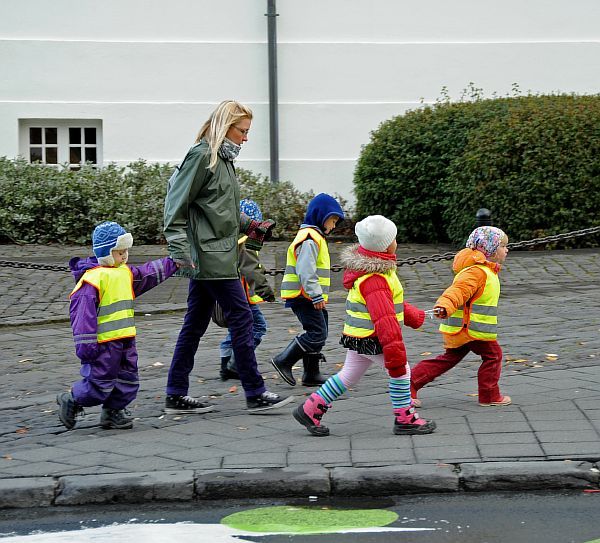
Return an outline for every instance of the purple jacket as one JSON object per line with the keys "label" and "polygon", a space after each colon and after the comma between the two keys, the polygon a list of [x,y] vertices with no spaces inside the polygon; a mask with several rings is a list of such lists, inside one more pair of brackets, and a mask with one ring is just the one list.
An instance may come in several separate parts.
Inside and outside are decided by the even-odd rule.
{"label": "purple jacket", "polygon": [[[81,287],[74,293],[70,300],[70,315],[71,325],[75,342],[76,354],[81,360],[86,361],[94,360],[97,354],[98,346],[96,339],[97,331],[97,311],[99,303],[99,294],[97,289],[88,283],[83,283]],[[136,297],[153,288],[171,276],[177,271],[177,267],[170,256],[145,263],[141,266],[127,265],[131,270],[133,277],[133,290]],[[93,257],[83,258],[75,257],[68,262],[76,284],[87,270],[98,266],[97,258]]]}

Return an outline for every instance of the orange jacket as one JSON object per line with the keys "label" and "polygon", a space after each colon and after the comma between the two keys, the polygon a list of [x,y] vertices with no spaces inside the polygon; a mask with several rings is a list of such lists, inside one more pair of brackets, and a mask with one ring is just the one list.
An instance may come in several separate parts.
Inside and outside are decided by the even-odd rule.
{"label": "orange jacket", "polygon": [[[470,300],[478,298],[482,293],[485,286],[487,276],[484,271],[473,265],[477,264],[487,266],[497,274],[501,268],[499,264],[488,261],[483,253],[476,250],[465,248],[455,255],[453,263],[453,270],[455,274],[468,267],[470,268],[462,273],[459,279],[446,289],[436,302],[435,307],[441,307],[445,309],[448,316],[452,314],[460,307]],[[453,335],[443,333],[445,348],[456,348],[473,340],[464,329]]]}

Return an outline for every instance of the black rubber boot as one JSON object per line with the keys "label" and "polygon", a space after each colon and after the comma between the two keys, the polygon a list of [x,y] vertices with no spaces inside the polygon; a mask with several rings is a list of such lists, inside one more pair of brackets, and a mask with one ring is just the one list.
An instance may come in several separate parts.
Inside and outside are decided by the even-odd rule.
{"label": "black rubber boot", "polygon": [[325,356],[319,352],[314,352],[310,353],[305,353],[303,357],[304,372],[302,378],[302,384],[305,386],[319,386],[325,383],[326,379],[321,375],[319,365],[320,361],[326,362]]}
{"label": "black rubber boot", "polygon": [[271,363],[285,382],[292,386],[296,386],[296,381],[292,374],[292,366],[304,355],[304,351],[294,338],[283,352],[271,359]]}
{"label": "black rubber boot", "polygon": [[230,379],[239,379],[239,374],[235,371],[229,368],[228,366],[231,356],[221,357],[221,362],[220,377],[222,381],[226,381]]}

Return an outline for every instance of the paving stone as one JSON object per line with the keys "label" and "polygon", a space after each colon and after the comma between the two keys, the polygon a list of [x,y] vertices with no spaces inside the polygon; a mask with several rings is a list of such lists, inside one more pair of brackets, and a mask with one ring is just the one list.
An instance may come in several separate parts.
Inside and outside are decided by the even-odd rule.
{"label": "paving stone", "polygon": [[307,469],[297,468],[286,468],[279,470],[232,470],[197,472],[196,479],[196,495],[201,499],[217,499],[235,496],[241,499],[245,498],[278,497],[290,497],[315,495],[320,496],[329,495],[331,489],[328,469],[311,467]]}
{"label": "paving stone", "polygon": [[598,472],[592,469],[592,464],[585,462],[566,462],[549,461],[545,462],[511,462],[465,463],[460,466],[460,476],[461,484],[468,490],[486,491],[499,490],[532,490],[556,488],[584,488],[598,484]]}
{"label": "paving stone", "polygon": [[0,479],[0,509],[5,508],[19,508],[42,507],[50,506],[53,501],[58,483],[53,477],[28,477],[14,479],[8,478]]}
{"label": "paving stone", "polygon": [[192,471],[168,471],[148,473],[128,473],[106,474],[90,476],[66,476],[59,479],[59,492],[55,501],[56,505],[70,505],[112,503],[139,503],[151,501],[187,501],[192,499],[194,491],[194,475]]}
{"label": "paving stone", "polygon": [[444,492],[453,492],[458,491],[458,475],[454,470],[453,466],[433,465],[411,465],[407,466],[393,466],[365,468],[333,468],[331,475],[332,491],[334,495],[350,496],[369,495],[393,495],[413,493]]}

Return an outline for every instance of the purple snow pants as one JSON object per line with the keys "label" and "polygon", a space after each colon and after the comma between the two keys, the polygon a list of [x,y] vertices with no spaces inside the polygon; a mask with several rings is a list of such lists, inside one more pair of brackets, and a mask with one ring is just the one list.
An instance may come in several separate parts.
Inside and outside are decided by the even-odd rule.
{"label": "purple snow pants", "polygon": [[85,407],[101,405],[106,408],[119,410],[124,408],[136,398],[139,387],[138,366],[138,356],[136,348],[135,337],[118,340],[98,344],[99,353],[94,361],[82,361],[80,373],[83,378],[72,386],[73,397],[77,403]]}

